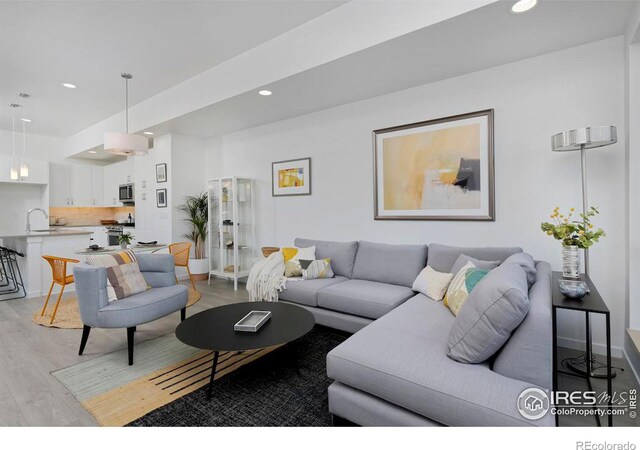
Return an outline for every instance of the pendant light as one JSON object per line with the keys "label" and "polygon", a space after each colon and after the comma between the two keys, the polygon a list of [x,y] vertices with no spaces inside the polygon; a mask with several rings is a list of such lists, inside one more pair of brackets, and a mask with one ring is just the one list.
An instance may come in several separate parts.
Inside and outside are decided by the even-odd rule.
{"label": "pendant light", "polygon": [[104,135],[104,147],[105,151],[112,154],[129,156],[140,155],[148,155],[148,140],[146,137],[129,133],[129,125],[128,120],[129,116],[128,107],[128,82],[133,76],[127,73],[122,73],[121,76],[125,81],[125,97],[126,133],[111,132]]}
{"label": "pendant light", "polygon": [[12,109],[12,154],[13,158],[10,170],[10,179],[13,181],[17,181],[19,177],[18,174],[19,174],[16,157],[15,140],[15,109],[21,106],[14,103],[8,104]]}
{"label": "pendant light", "polygon": [[[29,175],[29,167],[24,158],[26,157],[26,124],[27,120],[26,115],[26,107],[23,107],[23,116],[22,120],[23,128],[23,147],[22,160],[20,165],[19,174],[20,178],[27,178]],[[21,93],[18,95],[22,98],[29,98],[29,94]]]}

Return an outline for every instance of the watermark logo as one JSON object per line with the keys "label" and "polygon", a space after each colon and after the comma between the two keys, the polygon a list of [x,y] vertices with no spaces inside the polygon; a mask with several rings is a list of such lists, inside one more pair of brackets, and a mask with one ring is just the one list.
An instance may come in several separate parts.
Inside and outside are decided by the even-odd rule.
{"label": "watermark logo", "polygon": [[538,388],[528,388],[519,395],[517,402],[517,407],[521,415],[526,418],[532,420],[536,420],[541,418],[549,411],[550,405],[549,398],[545,391]]}

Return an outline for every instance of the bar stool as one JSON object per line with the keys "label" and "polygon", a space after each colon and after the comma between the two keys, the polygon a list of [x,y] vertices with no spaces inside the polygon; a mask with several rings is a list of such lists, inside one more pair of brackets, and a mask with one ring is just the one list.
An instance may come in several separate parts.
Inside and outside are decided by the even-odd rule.
{"label": "bar stool", "polygon": [[48,294],[41,312],[41,316],[44,315],[55,283],[61,285],[61,290],[58,296],[50,322],[52,325],[56,314],[66,285],[74,283],[74,279],[73,275],[67,275],[67,263],[79,263],[79,260],[53,256],[45,255],[42,257],[50,264],[52,271],[52,276],[53,280],[50,287]]}
{"label": "bar stool", "polygon": [[[169,253],[174,256],[175,266],[178,267],[186,267],[189,277],[193,290],[197,290],[196,289],[194,282],[188,266],[189,261],[190,251],[192,244],[188,242],[183,242],[179,243],[174,243],[169,245]],[[178,283],[178,279],[176,274],[176,283]]]}
{"label": "bar stool", "polygon": [[[26,291],[17,258],[19,256],[24,258],[24,254],[8,248],[0,246],[0,300],[11,300],[26,297]],[[10,297],[7,297],[12,294],[17,294]]]}

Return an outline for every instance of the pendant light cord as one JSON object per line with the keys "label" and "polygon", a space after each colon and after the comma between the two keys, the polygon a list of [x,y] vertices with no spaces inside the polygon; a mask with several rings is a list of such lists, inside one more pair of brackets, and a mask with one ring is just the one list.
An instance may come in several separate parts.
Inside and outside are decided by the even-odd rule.
{"label": "pendant light cord", "polygon": [[128,120],[129,116],[128,111],[128,84],[129,78],[125,78],[125,95],[126,115],[126,132],[128,135],[129,131],[129,125]]}
{"label": "pendant light cord", "polygon": [[26,108],[23,108],[23,118],[22,122],[23,132],[23,156],[27,155],[26,154]]}

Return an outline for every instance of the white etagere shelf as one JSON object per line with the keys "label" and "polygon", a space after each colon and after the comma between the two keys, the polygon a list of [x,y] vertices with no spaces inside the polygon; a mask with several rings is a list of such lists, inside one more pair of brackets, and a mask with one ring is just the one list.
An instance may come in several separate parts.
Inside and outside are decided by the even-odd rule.
{"label": "white etagere shelf", "polygon": [[214,178],[208,181],[209,215],[209,283],[212,276],[234,280],[234,289],[237,290],[238,280],[248,276],[256,253],[254,189],[254,182],[253,178],[231,177]]}

